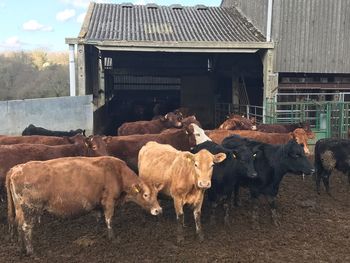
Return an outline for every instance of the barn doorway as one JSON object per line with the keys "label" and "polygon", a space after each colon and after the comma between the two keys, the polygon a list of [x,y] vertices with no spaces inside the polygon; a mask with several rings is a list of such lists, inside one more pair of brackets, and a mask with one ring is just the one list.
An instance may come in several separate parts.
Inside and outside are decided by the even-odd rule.
{"label": "barn doorway", "polygon": [[[245,103],[252,101],[262,105],[263,88],[262,63],[258,53],[220,53],[160,52],[137,52],[103,51],[100,58],[104,63],[105,109],[107,116],[108,125],[104,133],[110,135],[115,135],[118,127],[124,122],[142,120],[149,120],[158,114],[164,114],[177,108],[182,107],[189,108],[201,122],[204,128],[215,128],[215,106],[219,103],[235,103],[235,96],[241,98],[245,97]],[[245,93],[241,92],[240,85],[245,87]],[[239,84],[235,85],[238,78]]]}

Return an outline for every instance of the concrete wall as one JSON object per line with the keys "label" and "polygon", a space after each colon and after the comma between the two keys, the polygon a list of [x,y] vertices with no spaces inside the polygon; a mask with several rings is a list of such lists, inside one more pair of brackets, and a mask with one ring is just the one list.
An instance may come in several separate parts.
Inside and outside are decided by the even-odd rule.
{"label": "concrete wall", "polygon": [[20,135],[24,129],[26,127],[30,124],[52,130],[64,130],[62,131],[72,130],[80,128],[86,130],[86,135],[89,135],[93,133],[93,112],[92,95],[88,95],[86,96],[47,98],[22,100],[0,101],[0,134],[7,135]]}

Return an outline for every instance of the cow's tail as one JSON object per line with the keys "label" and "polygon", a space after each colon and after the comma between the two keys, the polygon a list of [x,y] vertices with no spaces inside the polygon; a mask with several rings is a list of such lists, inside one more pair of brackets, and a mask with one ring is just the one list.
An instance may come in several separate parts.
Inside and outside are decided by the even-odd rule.
{"label": "cow's tail", "polygon": [[11,184],[10,180],[11,180],[10,172],[9,171],[6,177],[6,184],[7,194],[8,212],[8,221],[10,233],[12,236],[14,233],[13,234],[15,223],[15,209],[12,191]]}

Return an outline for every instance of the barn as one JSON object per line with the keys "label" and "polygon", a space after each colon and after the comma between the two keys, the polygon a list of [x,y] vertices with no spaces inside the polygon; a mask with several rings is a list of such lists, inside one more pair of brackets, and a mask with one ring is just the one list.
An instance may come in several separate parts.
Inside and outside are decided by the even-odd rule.
{"label": "barn", "polygon": [[[257,105],[262,109],[264,98],[270,97],[275,87],[273,71],[273,43],[267,40],[265,34],[259,30],[234,6],[210,7],[200,5],[189,7],[179,5],[161,6],[154,4],[143,5],[91,3],[78,37],[65,39],[70,48],[71,82],[71,94],[81,95],[92,94],[94,106],[94,133],[115,134],[116,129],[122,122],[143,119],[152,119],[156,109],[162,113],[181,107],[188,107],[197,117],[206,128],[212,128],[225,117],[229,107],[239,111],[239,105]],[[74,68],[78,69],[75,75]]]}
{"label": "barn", "polygon": [[276,83],[274,91],[270,101],[266,103],[266,109],[265,122],[297,122],[301,120],[310,122],[318,138],[329,137],[348,137],[350,115],[350,59],[347,51],[350,47],[350,40],[347,33],[347,29],[350,24],[349,16],[350,10],[350,2],[345,0],[326,1],[328,0],[306,1],[280,0],[276,1],[270,0],[257,1],[253,0],[222,0],[221,7],[236,7],[260,32],[266,32],[266,36],[274,43],[273,56],[273,73]]}

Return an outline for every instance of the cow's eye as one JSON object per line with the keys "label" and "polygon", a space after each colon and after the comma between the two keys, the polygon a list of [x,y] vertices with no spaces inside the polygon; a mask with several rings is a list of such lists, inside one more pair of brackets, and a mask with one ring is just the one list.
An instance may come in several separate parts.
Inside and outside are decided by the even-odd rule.
{"label": "cow's eye", "polygon": [[198,167],[198,164],[197,163],[193,164],[196,166],[194,167]]}
{"label": "cow's eye", "polygon": [[148,198],[150,196],[146,193],[144,193],[143,196],[144,198]]}
{"label": "cow's eye", "polygon": [[91,147],[93,148],[91,149],[96,150],[97,148],[97,146],[95,145]]}

